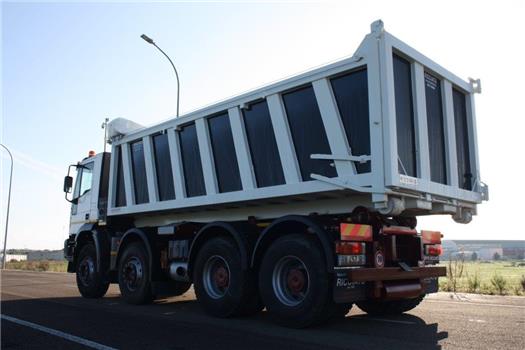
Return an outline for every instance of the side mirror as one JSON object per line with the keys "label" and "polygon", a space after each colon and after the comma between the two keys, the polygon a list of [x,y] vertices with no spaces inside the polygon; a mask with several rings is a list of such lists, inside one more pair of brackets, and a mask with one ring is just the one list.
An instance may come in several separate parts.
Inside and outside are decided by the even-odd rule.
{"label": "side mirror", "polygon": [[63,189],[66,194],[71,192],[73,184],[73,178],[70,176],[65,176],[64,180],[64,184]]}

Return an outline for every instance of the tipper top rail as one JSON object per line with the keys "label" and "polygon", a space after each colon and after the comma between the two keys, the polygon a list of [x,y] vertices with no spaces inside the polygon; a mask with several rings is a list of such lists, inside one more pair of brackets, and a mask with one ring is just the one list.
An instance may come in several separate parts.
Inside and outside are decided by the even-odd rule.
{"label": "tipper top rail", "polygon": [[459,222],[469,222],[478,204],[488,196],[488,189],[480,180],[473,93],[480,91],[479,81],[466,82],[386,32],[381,21],[377,21],[352,57],[276,83],[151,127],[140,129],[113,139],[109,186],[108,216],[162,212],[172,219],[198,220],[247,218],[255,205],[260,217],[278,217],[281,211],[300,214],[320,213],[333,214],[350,212],[357,206],[366,206],[387,215],[420,215],[449,213]]}

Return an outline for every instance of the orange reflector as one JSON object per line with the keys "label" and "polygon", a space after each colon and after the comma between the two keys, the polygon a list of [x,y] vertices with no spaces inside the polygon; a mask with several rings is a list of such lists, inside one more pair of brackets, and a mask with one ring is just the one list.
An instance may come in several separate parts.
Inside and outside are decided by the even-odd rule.
{"label": "orange reflector", "polygon": [[421,232],[422,240],[424,244],[441,244],[441,240],[442,236],[441,232],[437,231],[430,231],[422,230]]}
{"label": "orange reflector", "polygon": [[441,245],[437,244],[433,244],[435,245],[425,245],[425,255],[432,256],[440,256],[442,253],[442,249]]}
{"label": "orange reflector", "polygon": [[382,230],[383,235],[384,234],[400,234],[413,235],[417,234],[417,231],[408,227],[400,226],[384,226]]}
{"label": "orange reflector", "polygon": [[340,223],[340,234],[341,240],[364,241],[372,241],[372,227],[369,225],[356,224]]}
{"label": "orange reflector", "polygon": [[336,249],[336,254],[341,255],[359,255],[364,254],[365,250],[365,243],[357,242],[345,242],[339,241],[341,242],[336,242],[335,251]]}

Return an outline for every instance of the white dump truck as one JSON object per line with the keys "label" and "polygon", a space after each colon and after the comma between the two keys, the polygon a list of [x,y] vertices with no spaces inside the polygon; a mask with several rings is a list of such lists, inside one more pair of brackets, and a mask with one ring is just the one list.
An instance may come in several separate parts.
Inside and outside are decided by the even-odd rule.
{"label": "white dump truck", "polygon": [[385,31],[382,22],[377,20],[352,57],[264,87],[147,128],[122,119],[113,120],[108,127],[112,153],[91,154],[76,164],[76,182],[69,173],[64,182],[65,197],[72,203],[70,231],[64,247],[69,272],[75,272],[79,291],[85,298],[103,297],[110,283],[118,283],[123,299],[132,304],[143,304],[159,296],[184,294],[193,284],[197,299],[207,313],[220,317],[255,314],[265,308],[275,321],[290,327],[304,327],[346,314],[353,304],[370,314],[396,314],[415,308],[426,294],[438,291],[438,277],[447,274],[444,267],[437,266],[441,252],[441,232],[416,231],[417,216],[447,214],[460,223],[468,223],[476,213],[476,205],[489,198],[487,188],[480,179],[473,94],[480,92],[479,80],[464,81]]}

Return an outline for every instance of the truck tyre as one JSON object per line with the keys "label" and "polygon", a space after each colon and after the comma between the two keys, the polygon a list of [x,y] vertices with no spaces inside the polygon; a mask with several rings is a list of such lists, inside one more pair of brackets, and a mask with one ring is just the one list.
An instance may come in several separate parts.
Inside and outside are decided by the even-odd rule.
{"label": "truck tyre", "polygon": [[153,298],[151,282],[150,263],[144,245],[138,242],[134,242],[126,246],[119,261],[118,268],[118,281],[121,294],[126,302],[132,304],[143,304],[151,302]]}
{"label": "truck tyre", "polygon": [[256,286],[254,275],[251,270],[243,271],[241,263],[241,258],[238,246],[230,239],[219,237],[210,240],[203,245],[197,255],[193,271],[193,278],[195,293],[199,302],[207,313],[219,317],[229,317],[256,313],[262,309]]}
{"label": "truck tyre", "polygon": [[95,247],[93,243],[87,243],[81,249],[77,259],[76,274],[76,282],[81,295],[86,298],[101,298],[106,294],[110,283],[106,281],[102,273],[97,271],[97,259]]}
{"label": "truck tyre", "polygon": [[259,274],[259,285],[262,299],[269,313],[276,322],[287,327],[302,328],[325,321],[334,315],[335,309],[332,299],[330,277],[327,273],[325,259],[316,241],[303,235],[290,235],[277,239],[266,252],[262,261]]}
{"label": "truck tyre", "polygon": [[425,295],[422,295],[418,297],[413,299],[408,299],[389,301],[379,301],[371,300],[361,301],[356,303],[359,308],[370,315],[398,315],[413,309],[422,301]]}

